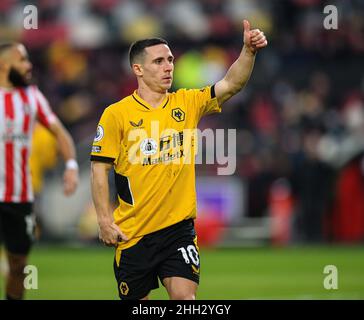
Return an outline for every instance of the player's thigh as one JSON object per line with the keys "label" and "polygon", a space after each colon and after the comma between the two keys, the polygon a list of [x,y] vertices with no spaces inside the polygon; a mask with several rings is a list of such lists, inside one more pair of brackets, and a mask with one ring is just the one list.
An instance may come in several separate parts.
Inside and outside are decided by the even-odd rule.
{"label": "player's thigh", "polygon": [[32,203],[17,204],[11,203],[10,204],[4,203],[0,204],[2,239],[7,251],[15,255],[27,255],[29,252],[34,241],[35,223],[35,218],[32,212]]}
{"label": "player's thigh", "polygon": [[133,300],[148,299],[148,295],[150,291],[159,287],[157,272],[153,257],[153,252],[150,248],[146,247],[142,239],[135,245],[130,248],[123,250],[119,258],[114,260],[114,272],[118,287],[118,291],[120,299],[125,300]]}
{"label": "player's thigh", "polygon": [[179,277],[167,277],[162,280],[165,287],[171,300],[195,300],[197,291],[198,285],[197,283],[191,280],[185,278]]}
{"label": "player's thigh", "polygon": [[163,284],[169,293],[173,295],[177,291],[178,291],[190,297],[196,293],[200,278],[200,259],[199,250],[197,244],[197,240],[195,235],[190,233],[185,236],[177,239],[171,244],[158,268],[158,274]]}

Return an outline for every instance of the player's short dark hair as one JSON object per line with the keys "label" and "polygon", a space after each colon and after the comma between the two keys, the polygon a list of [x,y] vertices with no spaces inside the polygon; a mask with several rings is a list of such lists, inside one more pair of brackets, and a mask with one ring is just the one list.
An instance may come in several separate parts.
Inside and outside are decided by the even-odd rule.
{"label": "player's short dark hair", "polygon": [[0,54],[1,54],[7,50],[13,47],[18,44],[17,42],[9,41],[7,42],[0,42]]}
{"label": "player's short dark hair", "polygon": [[144,49],[155,45],[162,44],[168,45],[167,41],[161,38],[147,38],[149,39],[144,39],[136,41],[137,42],[132,43],[129,49],[129,58],[130,66],[132,66],[134,62],[135,64],[136,59],[144,53]]}

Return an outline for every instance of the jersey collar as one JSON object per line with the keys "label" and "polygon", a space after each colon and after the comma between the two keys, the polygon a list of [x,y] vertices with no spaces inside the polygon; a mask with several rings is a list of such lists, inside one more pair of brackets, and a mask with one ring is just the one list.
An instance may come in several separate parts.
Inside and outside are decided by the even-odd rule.
{"label": "jersey collar", "polygon": [[149,103],[144,100],[138,95],[136,90],[135,90],[132,95],[132,98],[141,106],[146,110],[153,111],[153,110],[164,109],[167,105],[169,101],[169,92],[166,97],[161,103],[158,107],[155,108],[150,105]]}

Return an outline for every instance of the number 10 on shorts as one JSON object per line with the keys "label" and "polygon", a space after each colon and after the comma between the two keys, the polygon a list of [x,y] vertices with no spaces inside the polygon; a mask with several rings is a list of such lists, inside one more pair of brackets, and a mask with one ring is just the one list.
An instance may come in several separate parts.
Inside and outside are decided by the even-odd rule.
{"label": "number 10 on shorts", "polygon": [[181,247],[177,250],[181,252],[186,264],[190,264],[191,262],[191,260],[193,264],[197,266],[199,265],[199,256],[198,252],[195,247],[196,246],[190,245],[186,247],[188,248]]}

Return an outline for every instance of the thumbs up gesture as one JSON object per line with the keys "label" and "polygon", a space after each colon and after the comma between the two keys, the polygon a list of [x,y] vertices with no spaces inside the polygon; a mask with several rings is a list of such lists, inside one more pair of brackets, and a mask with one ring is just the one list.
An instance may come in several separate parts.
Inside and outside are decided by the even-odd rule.
{"label": "thumbs up gesture", "polygon": [[244,44],[247,49],[248,50],[252,53],[256,53],[259,49],[266,47],[268,43],[266,38],[263,32],[258,29],[255,29],[251,30],[250,28],[250,24],[248,20],[244,20],[243,22],[244,28]]}

